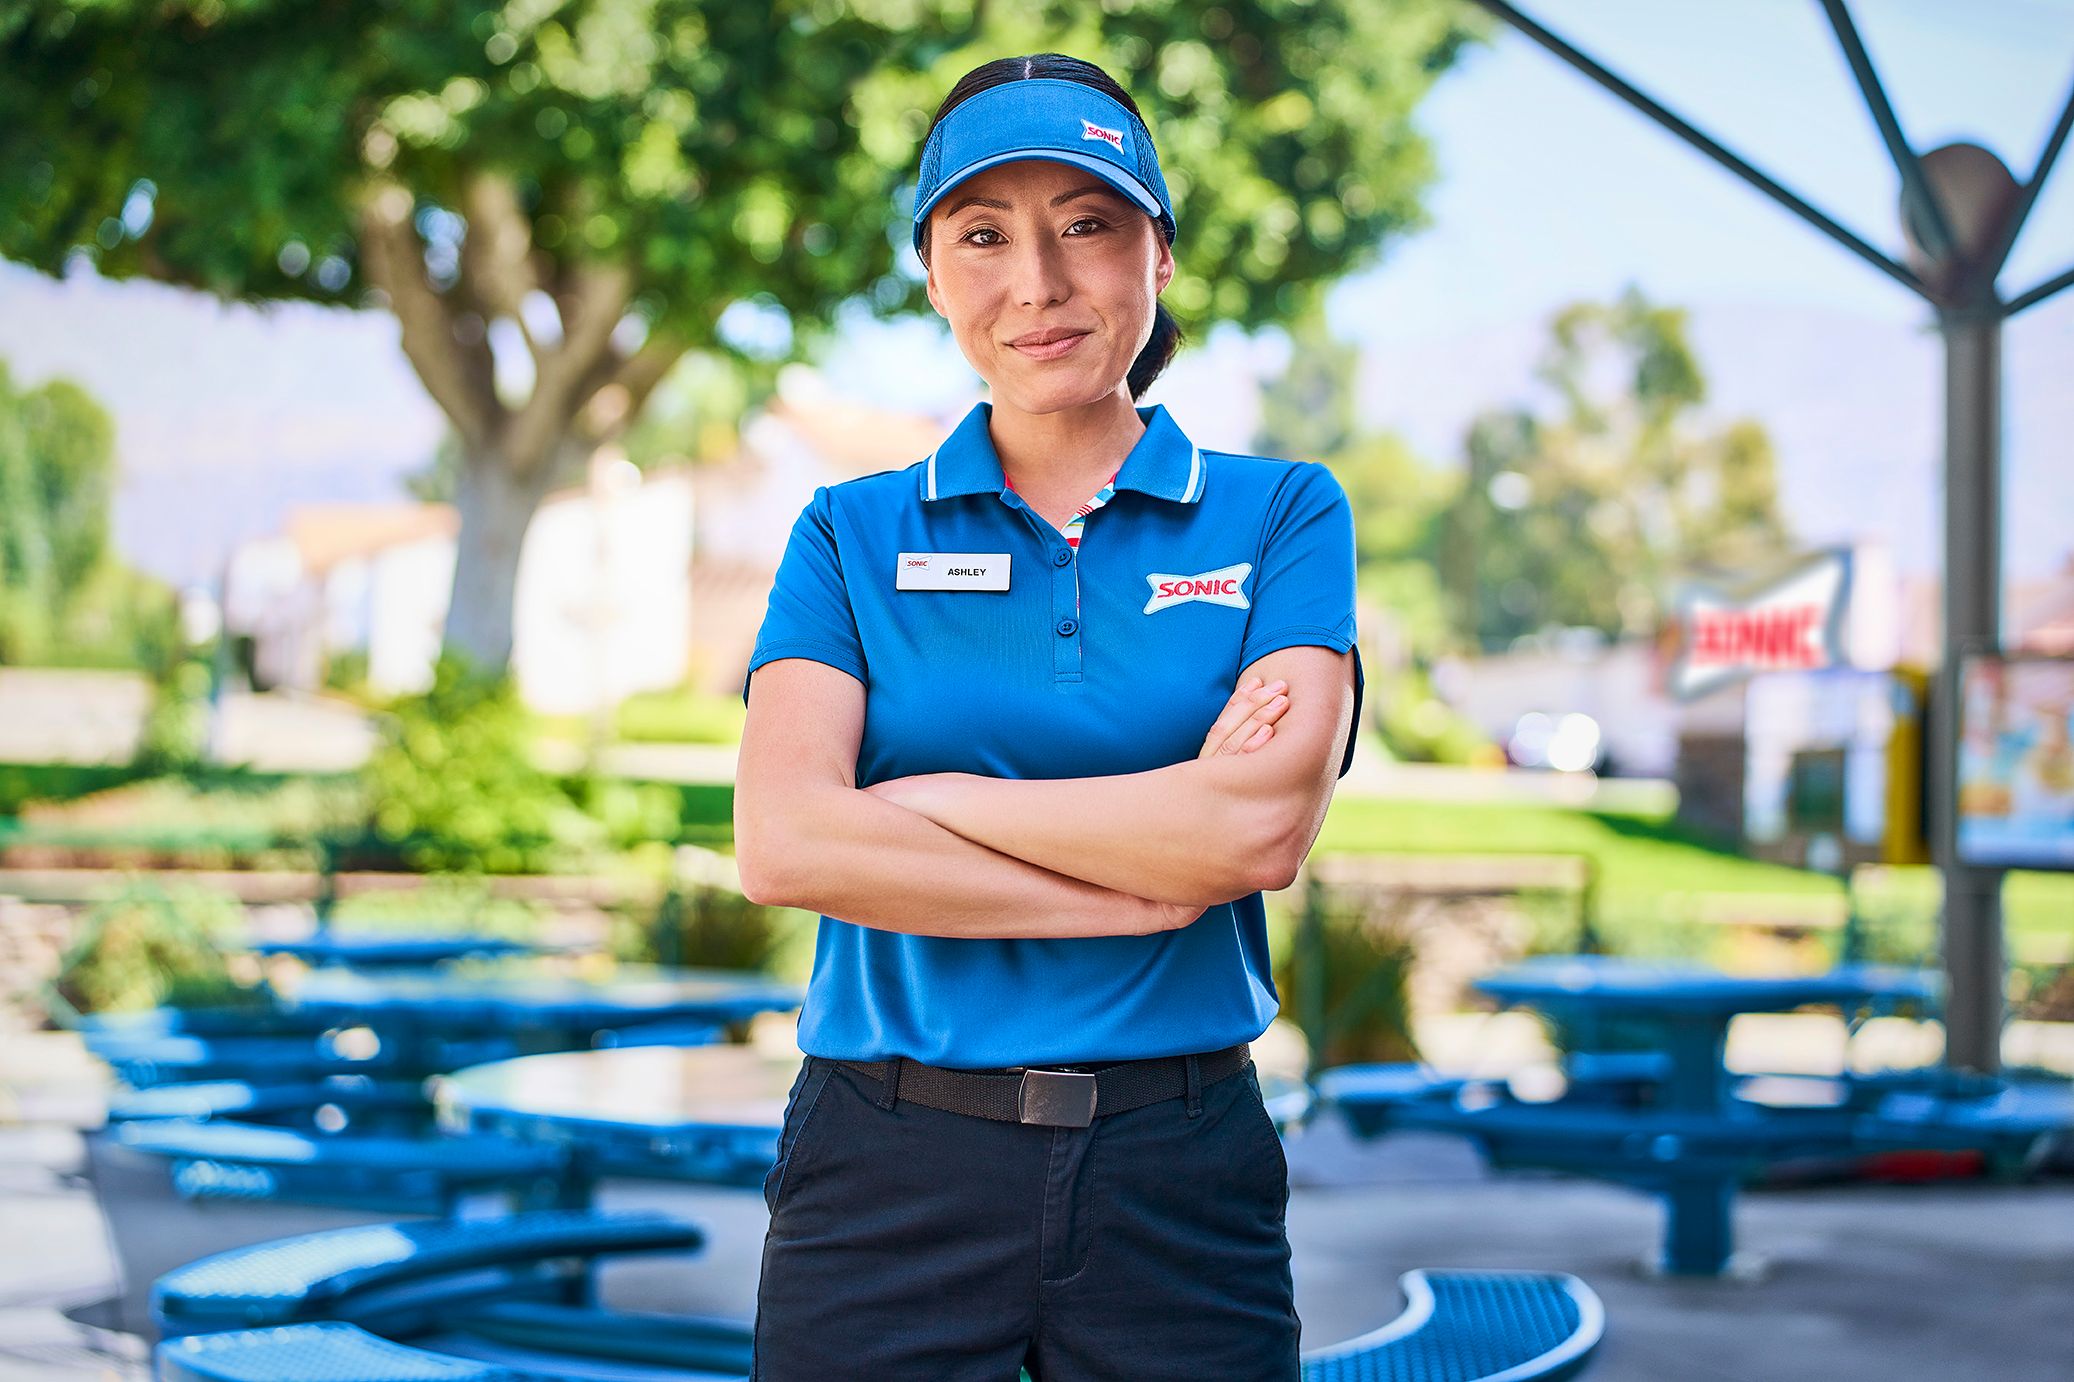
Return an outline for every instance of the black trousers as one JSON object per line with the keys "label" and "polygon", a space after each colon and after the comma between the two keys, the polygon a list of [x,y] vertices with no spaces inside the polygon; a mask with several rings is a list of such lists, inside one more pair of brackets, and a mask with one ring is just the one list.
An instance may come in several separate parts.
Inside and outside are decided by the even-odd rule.
{"label": "black trousers", "polygon": [[819,1382],[850,1378],[887,1382],[1014,1382],[1025,1366],[1035,1382],[1204,1382],[1296,1382],[1301,1370],[1285,1217],[1289,1191],[1286,1160],[1252,1065],[1185,1096],[1098,1117],[1087,1129],[999,1122],[889,1098],[879,1081],[809,1055],[791,1089],[776,1160],[763,1185],[771,1215],[758,1287],[753,1382]]}

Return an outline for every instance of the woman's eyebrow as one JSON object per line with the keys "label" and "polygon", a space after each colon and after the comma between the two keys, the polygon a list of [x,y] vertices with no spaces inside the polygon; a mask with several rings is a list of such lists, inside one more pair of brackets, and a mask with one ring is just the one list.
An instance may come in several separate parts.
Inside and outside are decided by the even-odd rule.
{"label": "woman's eyebrow", "polygon": [[[1088,184],[1061,194],[1051,199],[1049,206],[1056,207],[1076,198],[1092,194],[1109,198],[1119,202],[1124,200],[1114,189],[1102,184]],[[1013,209],[1011,204],[1002,200],[975,195],[968,195],[955,202],[944,213],[947,218],[970,206],[979,206],[1004,211]]]}

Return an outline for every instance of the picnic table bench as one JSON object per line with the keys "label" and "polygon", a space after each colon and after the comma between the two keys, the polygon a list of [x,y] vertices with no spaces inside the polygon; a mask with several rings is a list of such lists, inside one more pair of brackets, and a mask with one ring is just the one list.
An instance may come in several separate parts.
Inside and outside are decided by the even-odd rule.
{"label": "picnic table bench", "polygon": [[184,1198],[277,1199],[423,1213],[450,1213],[469,1190],[504,1189],[521,1202],[561,1202],[567,1161],[560,1149],[487,1136],[318,1135],[287,1128],[225,1120],[155,1119],[117,1124],[110,1132],[117,1145],[168,1160],[174,1189]]}
{"label": "picnic table bench", "polygon": [[[440,1300],[436,1282],[424,1281],[411,1307],[355,1323],[344,1319],[308,1322],[169,1338],[156,1351],[160,1377],[168,1382],[298,1382],[350,1378],[355,1382],[541,1382],[545,1379],[655,1379],[659,1382],[740,1382],[751,1368],[749,1328],[738,1322],[634,1314],[552,1302]],[[1367,1334],[1304,1355],[1302,1382],[1554,1382],[1575,1377],[1587,1366],[1604,1332],[1603,1307],[1587,1285],[1566,1273],[1416,1271],[1400,1278],[1407,1304],[1395,1321]],[[409,1342],[383,1335],[406,1331],[415,1332]]]}
{"label": "picnic table bench", "polygon": [[588,1304],[591,1262],[611,1255],[696,1250],[705,1243],[702,1229],[678,1218],[648,1211],[535,1211],[500,1218],[395,1223],[339,1229],[268,1242],[204,1258],[161,1277],[152,1290],[153,1316],[166,1337],[313,1320],[358,1322],[402,1334],[429,1327],[443,1311],[466,1304],[525,1296]]}
{"label": "picnic table bench", "polygon": [[431,1105],[419,1080],[376,1080],[353,1075],[287,1083],[263,1083],[239,1080],[197,1081],[118,1091],[108,1100],[107,1119],[111,1123],[166,1119],[200,1120],[228,1119],[282,1126],[307,1126],[333,1134],[346,1124],[421,1125],[430,1121]]}

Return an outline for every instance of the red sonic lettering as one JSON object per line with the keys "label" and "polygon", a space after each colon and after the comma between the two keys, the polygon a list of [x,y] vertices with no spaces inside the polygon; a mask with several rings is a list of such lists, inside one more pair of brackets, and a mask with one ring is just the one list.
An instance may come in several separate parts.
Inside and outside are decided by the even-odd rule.
{"label": "red sonic lettering", "polygon": [[1082,117],[1083,140],[1097,140],[1111,145],[1120,156],[1124,152],[1122,131],[1103,127]]}
{"label": "red sonic lettering", "polygon": [[1242,609],[1249,607],[1249,601],[1242,588],[1252,568],[1250,563],[1240,563],[1193,575],[1182,575],[1171,573],[1150,573],[1146,577],[1153,593],[1142,613],[1151,614],[1178,604],[1196,601]]}

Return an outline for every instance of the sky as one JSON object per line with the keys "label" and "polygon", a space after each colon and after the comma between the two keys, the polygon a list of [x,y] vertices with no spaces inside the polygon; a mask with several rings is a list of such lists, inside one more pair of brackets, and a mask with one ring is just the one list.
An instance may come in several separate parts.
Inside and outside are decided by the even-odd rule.
{"label": "sky", "polygon": [[[1756,414],[1776,432],[1787,508],[1811,541],[1870,531],[1894,544],[1905,567],[1935,563],[1940,363],[1920,300],[1509,29],[1442,78],[1418,112],[1441,173],[1427,200],[1433,224],[1333,289],[1327,303],[1335,330],[1362,348],[1362,419],[1401,431],[1437,463],[1451,462],[1474,411],[1532,395],[1531,365],[1549,314],[1572,300],[1609,297],[1632,281],[1658,301],[1687,306],[1718,410]],[[147,283],[110,284],[80,273],[60,283],[0,263],[0,351],[21,383],[69,373],[115,411],[126,480],[117,510],[117,543],[145,566],[181,580],[212,570],[227,540],[270,528],[289,498],[384,498],[431,452],[443,425],[401,357],[390,318],[297,305],[258,311]],[[1891,254],[1901,256],[1894,172],[1815,0],[1525,0],[1523,8]],[[1861,0],[1851,8],[1912,144],[1979,141],[2025,178],[2074,79],[2074,0]],[[2010,567],[2034,575],[2060,566],[2074,540],[2074,389],[2074,289],[2014,320],[2005,342]],[[858,317],[824,367],[838,391],[952,418],[978,396],[978,382],[934,318],[882,325]],[[1202,445],[1246,450],[1256,416],[1252,380],[1279,362],[1278,339],[1220,329],[1185,353],[1155,390]],[[2068,152],[2018,242],[2001,286],[2014,292],[2074,265],[2074,151]]]}

